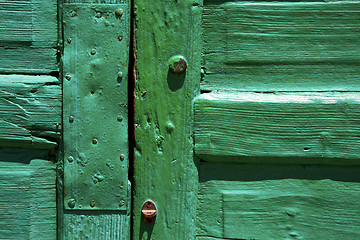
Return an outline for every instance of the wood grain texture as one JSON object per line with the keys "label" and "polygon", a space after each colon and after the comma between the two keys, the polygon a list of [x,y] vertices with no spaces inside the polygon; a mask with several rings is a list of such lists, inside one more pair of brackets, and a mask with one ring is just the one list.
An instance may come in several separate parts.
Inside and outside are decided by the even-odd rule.
{"label": "wood grain texture", "polygon": [[[0,239],[56,239],[56,200],[55,177],[55,168],[54,163],[43,160],[32,160],[30,164],[26,164],[11,162],[0,162]],[[11,159],[3,159],[1,160],[11,161]]]}
{"label": "wood grain texture", "polygon": [[281,161],[299,163],[316,163],[359,164],[359,154],[358,150],[360,142],[359,127],[359,113],[360,93],[295,93],[273,94],[230,92],[218,92],[216,93],[202,94],[195,102],[195,154],[200,155],[206,155],[213,156],[213,160],[223,157],[234,157],[232,161],[240,161],[251,162],[257,158],[264,162],[277,162]]}
{"label": "wood grain texture", "polygon": [[[200,28],[201,18],[201,2],[188,0],[182,1],[164,0],[149,1],[135,0],[135,69],[136,79],[135,102],[135,134],[136,146],[134,160],[134,210],[133,239],[195,239],[195,229],[194,225],[196,208],[197,172],[193,158],[192,131],[193,115],[192,102],[194,97],[199,93],[201,34]],[[157,219],[154,225],[146,225],[141,217],[141,210],[144,200],[152,199],[158,207]],[[169,59],[175,55],[182,55],[186,58],[188,63],[186,73],[177,75],[169,71]]]}
{"label": "wood grain texture", "polygon": [[197,221],[197,232],[200,239],[208,240],[213,239],[306,239],[359,239],[359,212],[360,207],[357,200],[360,195],[360,188],[359,167],[302,165],[269,165],[202,163],[200,169],[199,199]]}
{"label": "wood grain texture", "polygon": [[274,90],[281,91],[303,90],[307,91],[320,90],[353,90],[359,87],[360,83],[359,78],[360,74],[359,61],[360,52],[358,47],[360,43],[360,2],[356,1],[296,2],[266,2],[252,1],[248,2],[218,1],[206,1],[203,17],[204,38],[203,57],[203,65],[206,73],[201,86],[201,90],[230,89],[268,91]]}
{"label": "wood grain texture", "polygon": [[126,240],[130,239],[129,233],[130,221],[130,216],[126,212],[122,213],[117,212],[117,213],[100,212],[94,213],[84,213],[78,212],[77,214],[71,213],[65,214],[64,217],[66,224],[64,230],[65,235],[64,239],[91,239],[114,240],[112,239]]}
{"label": "wood grain texture", "polygon": [[100,4],[126,4],[130,3],[130,0],[64,0],[64,3],[83,3]]}
{"label": "wood grain texture", "polygon": [[57,146],[57,140],[60,134],[61,112],[61,88],[58,81],[55,77],[47,76],[4,75],[0,75],[0,126],[1,130],[0,139],[0,146],[3,147],[29,148],[52,149]]}
{"label": "wood grain texture", "polygon": [[4,1],[0,2],[0,13],[2,17],[0,27],[0,73],[25,73],[46,74],[58,70],[57,61],[57,43],[58,39],[57,34],[57,0],[50,0],[46,1],[38,0],[16,0],[12,1]]}

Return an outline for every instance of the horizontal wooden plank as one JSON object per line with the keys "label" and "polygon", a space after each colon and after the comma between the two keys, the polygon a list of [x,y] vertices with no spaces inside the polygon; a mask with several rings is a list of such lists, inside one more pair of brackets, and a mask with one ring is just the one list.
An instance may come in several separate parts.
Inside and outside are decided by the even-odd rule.
{"label": "horizontal wooden plank", "polygon": [[49,76],[2,75],[0,76],[0,127],[1,131],[0,138],[0,147],[30,148],[49,149],[55,148],[60,134],[61,122],[61,87],[57,78]]}
{"label": "horizontal wooden plank", "polygon": [[44,1],[40,0],[15,0],[11,1],[4,1],[0,2],[0,13],[2,17],[0,27],[0,73],[48,73],[58,70],[57,63],[57,42],[58,38],[57,25],[57,0]]}
{"label": "horizontal wooden plank", "polygon": [[360,93],[274,93],[216,92],[201,95],[195,102],[195,154],[202,156],[212,156],[216,159],[229,157],[236,161],[254,162],[252,161],[273,162],[318,163],[353,164],[359,164],[360,130]]}
{"label": "horizontal wooden plank", "polygon": [[264,91],[275,90],[350,90],[360,85],[359,78],[360,74],[359,63],[360,52],[358,48],[360,41],[360,1],[312,2],[232,2],[228,1],[221,3],[211,2],[205,5],[203,17],[204,38],[203,57],[203,63],[206,73],[201,86],[202,90],[227,89],[256,90]]}
{"label": "horizontal wooden plank", "polygon": [[349,166],[330,166],[272,165],[234,164],[201,163],[200,171],[199,199],[197,221],[197,234],[205,239],[252,239],[262,240],[273,239],[356,239],[360,238],[360,205],[357,200],[360,196],[360,190],[359,167]]}
{"label": "horizontal wooden plank", "polygon": [[9,162],[0,162],[0,210],[1,214],[0,221],[0,239],[56,239],[56,199],[55,176],[55,166],[53,162],[42,160],[32,160],[30,164],[11,163],[12,159],[1,159]]}

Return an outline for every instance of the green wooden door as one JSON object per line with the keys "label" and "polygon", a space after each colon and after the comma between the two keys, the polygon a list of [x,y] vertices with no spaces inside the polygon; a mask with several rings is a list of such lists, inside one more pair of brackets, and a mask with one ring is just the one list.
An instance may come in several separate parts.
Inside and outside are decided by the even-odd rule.
{"label": "green wooden door", "polygon": [[[359,51],[359,1],[327,1],[323,2],[303,1],[223,1],[215,0],[193,1],[140,1],[135,1],[135,66],[136,80],[135,103],[134,204],[133,239],[199,239],[203,240],[226,239],[359,239],[359,202],[360,193],[359,156]],[[142,220],[141,207],[146,199],[152,199],[157,207],[156,223],[148,225]],[[170,70],[169,61],[174,55],[183,55],[187,61],[186,73],[176,74]]]}
{"label": "green wooden door", "polygon": [[57,0],[42,1],[34,0],[17,0],[15,1],[0,1],[1,24],[0,31],[0,186],[0,239],[56,239],[56,210],[56,149],[60,137],[61,125],[61,86],[57,77],[58,72],[57,47],[58,40]]}
{"label": "green wooden door", "polygon": [[1,24],[0,31],[0,218],[0,239],[130,239],[130,228],[131,187],[128,177],[129,154],[128,149],[128,91],[127,87],[130,37],[130,1],[109,1],[15,0],[13,1],[0,1]]}

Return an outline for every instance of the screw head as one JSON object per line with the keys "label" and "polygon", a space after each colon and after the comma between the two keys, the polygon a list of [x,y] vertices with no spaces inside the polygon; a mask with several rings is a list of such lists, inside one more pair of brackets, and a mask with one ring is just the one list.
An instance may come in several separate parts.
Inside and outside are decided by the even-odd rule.
{"label": "screw head", "polygon": [[170,71],[176,74],[180,74],[186,71],[187,66],[187,62],[185,58],[183,56],[177,55],[172,57],[169,62],[169,67]]}
{"label": "screw head", "polygon": [[68,200],[68,205],[70,208],[74,208],[75,206],[76,200],[72,198]]}

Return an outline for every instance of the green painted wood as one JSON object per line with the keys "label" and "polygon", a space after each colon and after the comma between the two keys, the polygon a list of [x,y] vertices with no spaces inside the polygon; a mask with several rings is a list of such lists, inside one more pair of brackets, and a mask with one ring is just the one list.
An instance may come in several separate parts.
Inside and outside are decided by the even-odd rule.
{"label": "green painted wood", "polygon": [[195,154],[200,155],[210,155],[215,160],[220,157],[229,157],[229,161],[253,162],[251,161],[276,162],[340,164],[359,164],[359,113],[360,93],[284,93],[273,94],[230,92],[214,92],[216,93],[202,94],[195,102]]}
{"label": "green painted wood", "polygon": [[[107,210],[125,210],[129,207],[127,203],[128,162],[127,89],[127,78],[129,55],[129,20],[130,12],[128,4],[64,4],[64,37],[65,41],[64,54],[64,78],[63,82],[64,96],[63,114],[64,128],[64,181],[65,187],[64,200],[66,209]],[[67,203],[73,198],[76,202],[73,207]],[[120,8],[123,14],[120,18],[117,13]],[[93,206],[89,203],[93,201]]]}
{"label": "green painted wood", "polygon": [[294,91],[345,90],[352,91],[359,87],[360,83],[359,59],[360,55],[359,47],[360,41],[360,3],[356,1],[330,1],[316,2],[310,1],[302,2],[220,1],[205,1],[203,20],[203,36],[204,42],[202,63],[206,73],[201,86],[201,90],[232,89],[251,91]]}
{"label": "green painted wood", "polygon": [[118,239],[129,240],[130,238],[129,234],[130,216],[126,212],[108,213],[83,214],[82,215],[80,211],[78,214],[65,214],[65,220],[66,224],[64,232],[66,233],[64,239]]}
{"label": "green painted wood", "polygon": [[[6,159],[2,158],[0,164],[0,207],[1,211],[0,218],[0,239],[56,239],[56,200],[55,177],[55,166],[53,162],[42,160],[33,160],[28,164],[11,162],[12,159]],[[3,162],[4,160],[9,162]]]}
{"label": "green painted wood", "polygon": [[360,207],[357,200],[360,196],[360,188],[359,167],[349,166],[284,165],[264,165],[209,163],[201,163],[200,171],[199,199],[197,221],[197,233],[200,239],[296,239],[359,239],[359,220]]}
{"label": "green painted wood", "polygon": [[47,74],[53,71],[58,71],[57,60],[57,42],[58,38],[57,34],[57,0],[50,0],[46,1],[40,0],[15,0],[11,1],[0,1],[0,13],[2,17],[0,28],[0,73],[24,73]]}
{"label": "green painted wood", "polygon": [[0,126],[1,130],[0,139],[0,147],[25,148],[53,149],[57,146],[57,142],[60,136],[61,124],[61,87],[58,80],[54,77],[48,76],[5,75],[0,75]]}
{"label": "green painted wood", "polygon": [[[197,1],[183,1],[161,0],[151,1],[135,0],[135,72],[136,76],[135,105],[135,134],[136,146],[134,160],[134,184],[133,239],[195,239],[195,219],[197,180],[197,173],[193,157],[192,132],[193,115],[192,104],[193,98],[199,93],[201,34],[200,28],[201,20],[201,3]],[[141,210],[144,200],[153,199],[158,209],[155,225],[146,225],[141,217]],[[183,55],[188,62],[186,73],[177,75],[169,71],[169,59],[175,55]]]}

